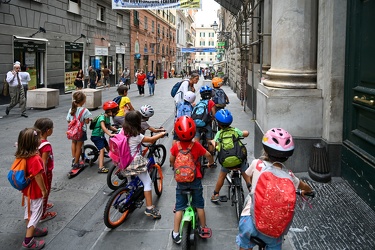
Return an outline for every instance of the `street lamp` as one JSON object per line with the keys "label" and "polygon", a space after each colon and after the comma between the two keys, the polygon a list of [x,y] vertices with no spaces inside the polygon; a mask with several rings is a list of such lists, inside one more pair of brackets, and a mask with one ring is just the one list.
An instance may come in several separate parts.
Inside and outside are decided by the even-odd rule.
{"label": "street lamp", "polygon": [[218,32],[219,26],[216,22],[215,20],[214,22],[211,26],[214,31],[214,32],[218,34],[218,37],[222,37],[226,39],[230,39],[231,37],[231,32],[227,32],[221,31]]}

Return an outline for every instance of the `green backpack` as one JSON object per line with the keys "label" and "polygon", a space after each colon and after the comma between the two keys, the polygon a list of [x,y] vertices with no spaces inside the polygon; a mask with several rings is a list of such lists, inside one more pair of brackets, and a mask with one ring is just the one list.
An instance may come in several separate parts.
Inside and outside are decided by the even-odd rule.
{"label": "green backpack", "polygon": [[90,124],[89,127],[92,131],[93,130],[96,128],[98,119],[100,119],[98,118],[104,114],[99,114],[101,115],[98,115],[92,119]]}
{"label": "green backpack", "polygon": [[228,168],[239,167],[243,161],[247,159],[247,150],[236,132],[234,128],[229,127],[221,130],[218,142],[217,151],[218,149],[218,158],[219,162],[223,167]]}

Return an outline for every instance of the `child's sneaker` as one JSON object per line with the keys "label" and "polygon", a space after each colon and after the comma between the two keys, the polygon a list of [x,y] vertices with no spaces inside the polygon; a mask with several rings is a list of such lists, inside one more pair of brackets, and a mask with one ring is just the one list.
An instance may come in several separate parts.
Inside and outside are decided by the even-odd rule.
{"label": "child's sneaker", "polygon": [[43,240],[39,240],[41,241],[35,240],[34,238],[28,243],[30,244],[25,244],[25,242],[22,243],[22,248],[27,249],[42,249],[45,245],[45,241]]}
{"label": "child's sneaker", "polygon": [[218,202],[220,199],[219,194],[213,194],[211,197],[211,202]]}
{"label": "child's sneaker", "polygon": [[161,218],[161,214],[160,214],[159,210],[153,207],[154,208],[148,209],[146,207],[145,213],[147,216],[151,216],[155,219],[159,219]]}
{"label": "child's sneaker", "polygon": [[175,238],[173,234],[173,229],[171,235],[174,243],[179,244],[180,244],[182,240],[179,232],[178,234]]}

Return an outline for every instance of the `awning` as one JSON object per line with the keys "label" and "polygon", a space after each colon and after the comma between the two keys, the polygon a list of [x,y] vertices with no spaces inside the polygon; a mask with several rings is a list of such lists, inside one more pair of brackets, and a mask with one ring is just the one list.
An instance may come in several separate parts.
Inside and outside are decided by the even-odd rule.
{"label": "awning", "polygon": [[215,0],[217,3],[227,10],[232,13],[232,15],[236,16],[240,10],[243,4],[244,4],[244,0]]}
{"label": "awning", "polygon": [[44,38],[33,38],[29,37],[15,36],[14,34],[14,38],[16,39],[23,40],[32,40],[37,41],[48,42],[48,40]]}
{"label": "awning", "polygon": [[228,62],[226,60],[222,60],[224,61],[217,62],[212,65],[220,65],[225,64]]}

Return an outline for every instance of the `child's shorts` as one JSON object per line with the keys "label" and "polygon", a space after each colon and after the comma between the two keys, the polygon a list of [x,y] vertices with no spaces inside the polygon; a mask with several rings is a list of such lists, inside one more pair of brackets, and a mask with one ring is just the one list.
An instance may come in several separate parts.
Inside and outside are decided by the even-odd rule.
{"label": "child's shorts", "polygon": [[78,140],[76,141],[83,141],[83,142],[87,140],[87,135],[86,131],[83,131],[83,133],[82,137]]}
{"label": "child's shorts", "polygon": [[186,194],[182,194],[183,189],[184,190],[191,190],[192,192],[192,205],[193,207],[202,209],[204,208],[203,187],[201,183],[201,179],[195,179],[193,182],[189,183],[178,183],[176,189],[176,203],[175,207],[176,211],[181,211],[187,208],[188,200],[188,198]]}
{"label": "child's shorts", "polygon": [[236,242],[239,247],[246,249],[252,248],[256,245],[250,241],[250,236],[254,236],[259,238],[264,241],[267,245],[267,250],[281,250],[283,236],[280,237],[275,239],[275,238],[268,237],[260,233],[259,232],[255,227],[251,216],[241,216],[239,224],[239,233],[236,237]]}
{"label": "child's shorts", "polygon": [[[40,199],[30,199],[30,217],[29,221],[27,225],[27,228],[30,228],[32,226],[36,227],[42,215],[43,211],[43,198],[38,198]],[[25,209],[24,218],[25,220],[28,219],[28,205],[26,201],[25,204]],[[26,196],[25,199],[28,199]]]}
{"label": "child's shorts", "polygon": [[[249,166],[247,162],[248,161],[243,161],[241,165],[240,171],[242,172],[240,173],[244,173],[247,169]],[[230,173],[228,172],[232,169],[229,168],[221,167],[221,171],[226,173]]]}
{"label": "child's shorts", "polygon": [[204,126],[206,127],[198,128],[196,129],[196,133],[195,137],[200,137],[200,134],[201,130],[205,129],[206,131],[206,139],[208,140],[212,140],[213,136],[212,138],[212,125],[210,124],[208,125]]}
{"label": "child's shorts", "polygon": [[98,136],[91,136],[91,141],[94,143],[98,150],[100,150],[106,147],[108,147],[108,143],[105,137],[103,135],[102,137]]}

